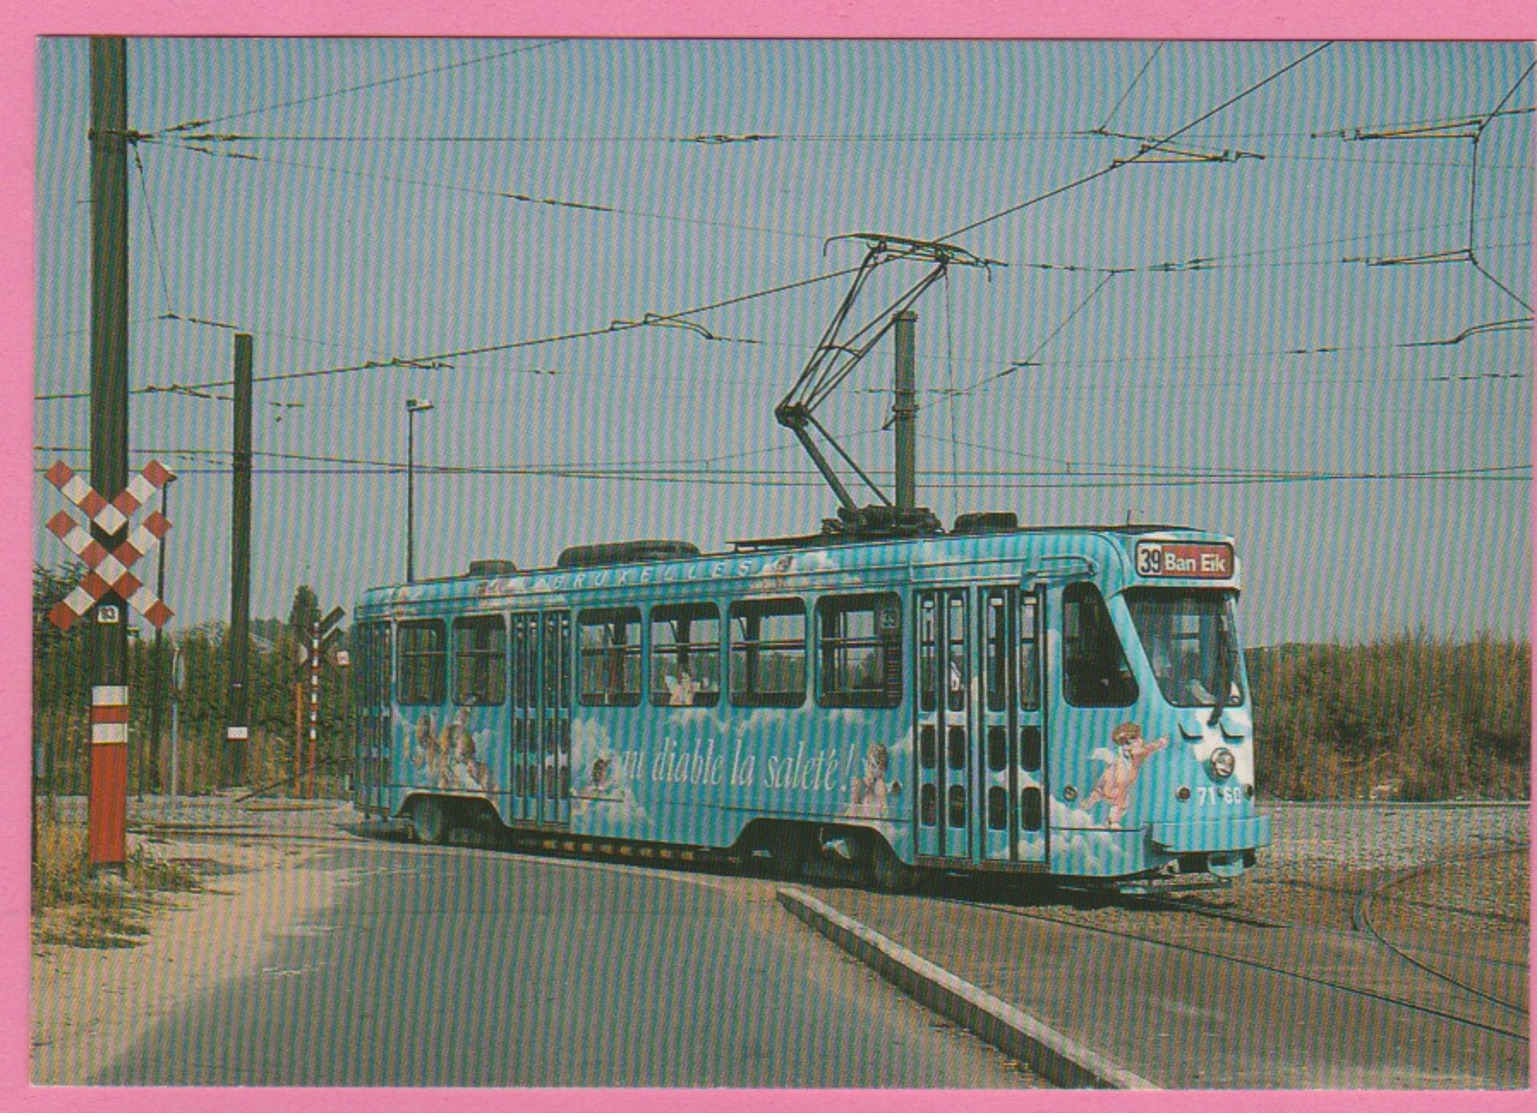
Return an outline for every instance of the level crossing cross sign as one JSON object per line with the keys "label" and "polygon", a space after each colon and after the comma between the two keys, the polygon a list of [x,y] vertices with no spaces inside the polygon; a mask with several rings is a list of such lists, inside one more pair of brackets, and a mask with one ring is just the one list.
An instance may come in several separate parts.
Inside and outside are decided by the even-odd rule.
{"label": "level crossing cross sign", "polygon": [[[152,512],[111,552],[95,540],[67,511],[60,511],[45,526],[89,567],[85,578],[49,614],[50,621],[66,631],[109,591],[115,591],[157,628],[163,627],[174,613],[129,569],[161,540],[172,525],[159,511]],[[112,500],[105,499],[61,460],[49,469],[44,476],[99,527],[113,535],[129,523],[129,519],[172,475],[158,461],[152,461]]]}

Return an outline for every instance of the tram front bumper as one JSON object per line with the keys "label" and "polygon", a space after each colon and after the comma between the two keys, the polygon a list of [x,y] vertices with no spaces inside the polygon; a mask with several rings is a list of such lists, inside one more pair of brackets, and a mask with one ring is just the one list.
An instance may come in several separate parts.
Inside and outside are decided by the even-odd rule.
{"label": "tram front bumper", "polygon": [[1238,819],[1219,819],[1149,824],[1149,835],[1152,842],[1162,851],[1175,854],[1255,850],[1271,843],[1271,820],[1267,815]]}

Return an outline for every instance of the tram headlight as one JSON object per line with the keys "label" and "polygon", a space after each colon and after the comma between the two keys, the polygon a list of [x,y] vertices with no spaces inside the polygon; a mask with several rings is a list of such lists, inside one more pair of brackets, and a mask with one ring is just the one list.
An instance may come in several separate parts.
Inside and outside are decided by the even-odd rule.
{"label": "tram headlight", "polygon": [[1222,747],[1214,750],[1209,759],[1210,771],[1214,778],[1221,780],[1229,778],[1236,769],[1236,758],[1231,750]]}

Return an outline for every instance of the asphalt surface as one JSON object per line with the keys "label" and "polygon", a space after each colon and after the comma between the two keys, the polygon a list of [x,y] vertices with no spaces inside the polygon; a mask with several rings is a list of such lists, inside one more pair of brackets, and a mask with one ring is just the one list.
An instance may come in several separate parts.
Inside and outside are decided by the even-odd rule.
{"label": "asphalt surface", "polygon": [[[1223,919],[1132,904],[1062,902],[1062,894],[938,886],[927,895],[895,897],[853,888],[803,887],[801,891],[883,945],[852,947],[919,997],[928,997],[1062,1085],[1185,1090],[1521,1090],[1530,1082],[1529,938],[1529,804],[1269,803],[1277,838],[1255,869],[1209,905],[1241,917]],[[1355,925],[1351,915],[1361,896],[1383,884],[1374,911],[1401,953]],[[812,917],[823,932],[846,943],[850,935]],[[895,950],[906,955],[901,965],[885,960]]]}
{"label": "asphalt surface", "polygon": [[[1143,1090],[1521,1090],[1529,1084],[1529,1012],[1493,1014],[1362,934],[1291,918],[1283,925],[1217,924],[1176,948],[1145,935],[1034,916],[1028,904],[967,902],[949,893],[897,896],[814,883],[779,888],[731,877],[374,843],[333,855],[348,884],[324,927],[299,929],[255,979],[229,983],[108,1070],[102,1083],[1017,1088],[1034,1080],[984,1045],[936,1022],[869,976],[874,973],[1058,1085]],[[1442,820],[1452,846],[1526,839],[1524,807],[1501,812],[1309,805],[1279,835],[1270,861],[1305,882],[1321,867],[1361,865],[1366,873],[1393,872],[1448,848],[1426,820]],[[171,826],[334,834],[347,812],[256,812],[208,802],[144,812]],[[1502,943],[1471,943],[1463,954],[1526,958],[1525,909]],[[813,937],[785,933],[797,918],[870,969],[832,963]],[[638,1042],[622,1024],[644,1021]]]}
{"label": "asphalt surface", "polygon": [[[1144,938],[1028,917],[1028,909],[913,897],[895,897],[854,889],[798,889],[912,957],[892,979],[930,981],[925,969],[954,977],[977,992],[972,1004],[955,1008],[975,1030],[987,1026],[988,1011],[974,1006],[984,998],[1007,1007],[1046,1036],[1033,1053],[1026,1044],[1015,1050],[1033,1066],[1065,1085],[1186,1090],[1514,1090],[1528,1086],[1529,1040],[1459,1021],[1459,993],[1358,935],[1304,928],[1236,927],[1216,933],[1203,948],[1173,948]],[[1225,952],[1222,937],[1245,940]]]}
{"label": "asphalt surface", "polygon": [[334,903],[306,923],[288,928],[255,971],[226,981],[157,1027],[92,1081],[94,1085],[735,1088],[1019,1089],[1035,1083],[995,1050],[915,1005],[811,933],[775,903],[772,886],[762,881],[462,848],[438,848],[377,841],[343,844],[319,856],[310,867],[342,877]]}

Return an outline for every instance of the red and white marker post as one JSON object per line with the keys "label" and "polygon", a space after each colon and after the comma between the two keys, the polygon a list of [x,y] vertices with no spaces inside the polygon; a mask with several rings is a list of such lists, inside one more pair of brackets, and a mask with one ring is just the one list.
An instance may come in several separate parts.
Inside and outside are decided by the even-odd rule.
{"label": "red and white marker post", "polygon": [[[158,629],[170,620],[173,612],[129,570],[162,539],[172,524],[158,511],[151,513],[110,552],[63,510],[48,520],[47,528],[87,565],[88,572],[75,589],[49,613],[49,620],[66,631],[110,593],[116,593]],[[88,814],[88,849],[91,866],[120,866],[126,862],[127,777],[130,703],[127,685],[93,686],[90,716],[90,780]],[[172,475],[154,460],[115,499],[106,500],[61,460],[49,469],[45,477],[102,530],[115,535],[128,525],[131,517]]]}

